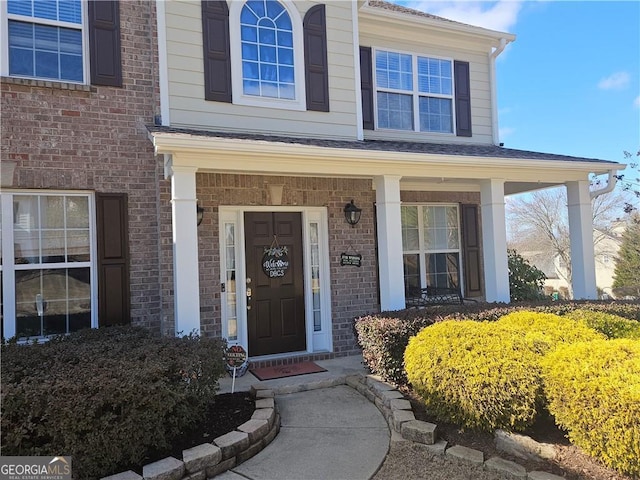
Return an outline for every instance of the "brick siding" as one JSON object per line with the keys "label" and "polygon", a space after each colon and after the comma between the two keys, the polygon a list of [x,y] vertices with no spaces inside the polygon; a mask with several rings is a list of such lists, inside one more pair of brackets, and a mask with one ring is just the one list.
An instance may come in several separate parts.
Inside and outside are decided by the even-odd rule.
{"label": "brick siding", "polygon": [[[129,197],[129,239],[131,262],[131,309],[133,323],[167,334],[174,333],[173,298],[173,272],[170,182],[164,179],[162,159],[154,156],[145,125],[152,124],[159,111],[159,99],[155,2],[134,0],[120,3],[122,36],[123,88],[104,87],[6,78],[1,79],[0,157],[16,164],[11,189],[87,190],[101,192],[127,192]],[[218,206],[269,205],[267,183],[284,184],[282,205],[327,207],[328,219],[334,357],[357,352],[352,323],[355,316],[379,310],[375,236],[375,194],[370,180],[298,177],[277,177],[200,173],[196,175],[198,201],[206,210],[203,224],[198,228],[200,264],[201,326],[204,335],[221,336],[220,273]],[[401,192],[404,202],[479,202],[479,193]],[[360,222],[354,229],[344,221],[343,208],[352,198],[363,210]],[[340,266],[340,254],[352,248],[362,255],[362,267]]]}
{"label": "brick siding", "polygon": [[157,58],[155,2],[145,0],[120,2],[123,73],[123,88],[81,85],[57,82],[1,78],[1,115],[0,125],[2,161],[16,162],[11,188],[26,189],[85,190],[101,192],[128,192],[131,266],[131,309],[133,323],[160,331],[161,290],[159,286],[159,215],[158,208],[159,188],[164,185],[161,161],[155,157],[144,125],[152,123],[159,110],[159,92],[157,76]]}

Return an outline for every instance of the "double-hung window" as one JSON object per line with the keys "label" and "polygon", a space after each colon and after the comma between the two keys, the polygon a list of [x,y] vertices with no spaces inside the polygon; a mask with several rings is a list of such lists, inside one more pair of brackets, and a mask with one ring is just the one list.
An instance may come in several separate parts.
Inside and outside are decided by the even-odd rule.
{"label": "double-hung window", "polygon": [[461,252],[460,229],[458,205],[435,205],[402,205],[401,210],[403,254],[405,291],[411,292],[424,287],[461,288],[460,276]]}
{"label": "double-hung window", "polygon": [[77,193],[17,193],[3,193],[0,197],[2,234],[0,255],[3,334],[6,338],[17,337],[22,339],[68,333],[96,325],[96,289],[94,259],[93,197],[89,194]]}
{"label": "double-hung window", "polygon": [[83,4],[81,0],[7,0],[0,8],[6,8],[7,36],[7,62],[5,66],[10,76],[55,80],[59,81],[84,83],[85,79],[84,45],[85,41]]}
{"label": "double-hung window", "polygon": [[454,133],[453,82],[453,62],[449,60],[382,50],[375,50],[375,75],[377,118],[377,128],[386,129],[442,133]]}

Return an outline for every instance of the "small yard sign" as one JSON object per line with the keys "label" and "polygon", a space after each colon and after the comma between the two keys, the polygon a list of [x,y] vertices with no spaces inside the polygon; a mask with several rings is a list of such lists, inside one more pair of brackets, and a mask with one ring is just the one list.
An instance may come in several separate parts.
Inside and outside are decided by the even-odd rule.
{"label": "small yard sign", "polygon": [[234,393],[235,385],[235,380],[237,376],[243,376],[247,371],[249,364],[247,357],[247,353],[241,345],[233,345],[225,351],[225,357],[227,368],[232,374],[233,379],[231,393]]}

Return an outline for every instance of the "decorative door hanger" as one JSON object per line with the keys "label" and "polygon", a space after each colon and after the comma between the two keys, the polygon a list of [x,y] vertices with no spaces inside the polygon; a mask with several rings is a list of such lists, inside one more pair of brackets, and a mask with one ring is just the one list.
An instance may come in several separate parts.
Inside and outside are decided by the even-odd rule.
{"label": "decorative door hanger", "polygon": [[290,265],[288,254],[288,246],[279,246],[276,236],[274,234],[274,239],[270,247],[264,247],[264,253],[262,259],[262,268],[264,273],[270,278],[277,278],[285,276],[286,273]]}

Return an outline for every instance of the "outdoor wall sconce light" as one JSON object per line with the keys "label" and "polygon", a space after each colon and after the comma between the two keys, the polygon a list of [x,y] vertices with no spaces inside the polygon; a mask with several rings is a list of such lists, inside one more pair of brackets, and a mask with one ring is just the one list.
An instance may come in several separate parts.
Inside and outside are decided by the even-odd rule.
{"label": "outdoor wall sconce light", "polygon": [[346,221],[353,227],[360,221],[362,209],[357,207],[354,203],[353,198],[350,203],[346,204],[343,211],[344,211]]}
{"label": "outdoor wall sconce light", "polygon": [[197,226],[200,226],[201,222],[202,224],[205,209],[198,204],[196,205],[197,221]]}

